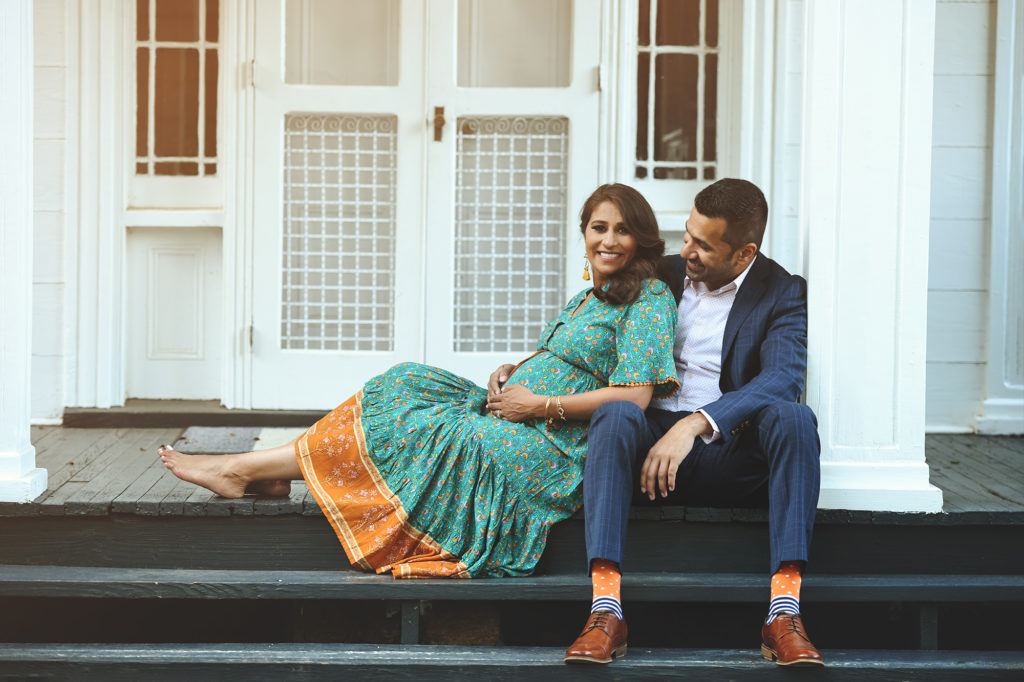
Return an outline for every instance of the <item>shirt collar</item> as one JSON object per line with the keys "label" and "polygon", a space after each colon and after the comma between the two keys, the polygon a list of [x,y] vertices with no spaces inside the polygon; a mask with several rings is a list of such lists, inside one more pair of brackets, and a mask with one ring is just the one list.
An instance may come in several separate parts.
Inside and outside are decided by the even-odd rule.
{"label": "shirt collar", "polygon": [[738,275],[733,280],[716,290],[708,292],[706,286],[701,282],[693,282],[688,276],[684,276],[684,289],[691,285],[700,285],[701,293],[709,293],[713,295],[727,292],[733,290],[738,291],[749,272],[753,264],[756,260],[759,254],[755,254],[754,258],[748,266]]}

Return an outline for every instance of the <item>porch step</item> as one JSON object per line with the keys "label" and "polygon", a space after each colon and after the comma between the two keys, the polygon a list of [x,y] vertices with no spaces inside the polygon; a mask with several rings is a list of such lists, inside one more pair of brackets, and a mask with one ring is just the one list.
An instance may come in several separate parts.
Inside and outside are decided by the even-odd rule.
{"label": "porch step", "polygon": [[[607,666],[567,665],[562,662],[563,648],[407,646],[318,644],[38,645],[0,644],[0,679],[22,679],[30,677],[51,677],[62,679],[116,681],[234,680],[275,679],[330,680],[385,675],[390,679],[503,680],[520,680],[527,676],[571,680],[603,678],[653,679],[695,676],[704,680],[725,679],[740,680],[792,679],[792,671],[763,660],[757,651],[660,649],[630,649],[626,657]],[[1024,671],[1024,652],[828,651],[828,667],[810,675],[835,680],[934,680],[946,682],[1019,679]]]}
{"label": "porch step", "polygon": [[[537,576],[509,579],[445,580],[396,580],[391,577],[344,571],[265,571],[104,568],[100,567],[0,565],[0,597],[55,597],[153,599],[289,599],[386,600],[535,601],[589,600],[592,588],[589,578],[583,574]],[[979,601],[1024,602],[1024,575],[880,575],[858,574],[827,575],[811,574],[804,579],[801,592],[809,602],[972,602]],[[763,574],[698,574],[626,572],[622,582],[623,599],[628,602],[663,602],[748,603],[765,601],[766,584]]]}
{"label": "porch step", "polygon": [[159,428],[199,426],[282,427],[307,427],[324,416],[326,410],[261,410],[229,409],[220,405],[219,401],[183,400],[156,400],[128,399],[124,406],[105,408],[65,408],[62,423],[64,428]]}
{"label": "porch step", "polygon": [[[147,515],[129,514],[38,516],[0,516],[0,564],[92,566],[113,568],[314,571],[336,571],[349,567],[345,555],[329,524],[318,513],[253,516],[253,500],[224,500],[241,505],[227,516],[209,517],[167,516],[160,510]],[[821,511],[814,535],[813,575],[844,574],[882,566],[887,574],[979,574],[1008,575],[1024,573],[1024,525],[951,522],[950,515],[907,515],[905,520],[827,518]],[[769,571],[767,524],[762,521],[707,522],[639,517],[632,519],[624,563],[627,572],[674,573],[754,573],[764,575]],[[572,518],[553,527],[536,574],[586,574],[586,552],[583,519]],[[673,512],[670,508],[650,511]]]}

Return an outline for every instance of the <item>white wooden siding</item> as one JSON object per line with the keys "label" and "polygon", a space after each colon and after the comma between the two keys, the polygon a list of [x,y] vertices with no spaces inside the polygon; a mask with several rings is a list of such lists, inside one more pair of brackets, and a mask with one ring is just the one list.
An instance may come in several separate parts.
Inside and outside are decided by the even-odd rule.
{"label": "white wooden siding", "polygon": [[929,255],[929,279],[926,425],[929,431],[972,431],[984,397],[989,269],[992,121],[996,3],[987,1],[972,2],[939,0],[936,10],[936,43],[934,93],[931,221]]}
{"label": "white wooden siding", "polygon": [[64,243],[65,170],[67,49],[66,28],[66,0],[35,0],[34,6],[34,206],[32,384],[31,415],[35,423],[60,419],[64,406],[64,302],[66,281]]}

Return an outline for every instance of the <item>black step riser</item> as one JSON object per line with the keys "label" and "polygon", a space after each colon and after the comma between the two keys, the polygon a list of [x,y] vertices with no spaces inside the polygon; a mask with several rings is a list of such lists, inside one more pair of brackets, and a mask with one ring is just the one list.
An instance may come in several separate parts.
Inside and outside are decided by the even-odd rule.
{"label": "black step riser", "polygon": [[[148,517],[117,514],[93,517],[0,517],[0,564],[22,564],[149,568],[268,570],[340,570],[349,565],[327,521],[317,516],[243,517]],[[868,572],[939,574],[961,573],[1012,574],[1024,573],[1024,525],[948,525],[834,524],[819,525],[812,545],[811,570],[817,574]],[[761,523],[708,523],[661,521],[631,521],[625,571],[764,573],[769,571],[767,526]],[[586,573],[586,556],[582,520],[571,519],[554,526],[537,574]]]}

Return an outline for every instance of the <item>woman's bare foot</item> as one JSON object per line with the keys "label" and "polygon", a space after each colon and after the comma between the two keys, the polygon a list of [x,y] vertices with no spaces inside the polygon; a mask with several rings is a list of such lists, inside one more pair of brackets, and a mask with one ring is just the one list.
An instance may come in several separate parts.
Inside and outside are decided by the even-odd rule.
{"label": "woman's bare foot", "polygon": [[283,479],[272,480],[254,481],[248,485],[245,492],[259,495],[275,497],[285,497],[291,494],[291,481]]}
{"label": "woman's bare foot", "polygon": [[249,481],[230,469],[232,457],[221,455],[187,455],[174,450],[169,445],[158,448],[158,453],[166,468],[180,479],[196,484],[224,497],[231,498],[239,498],[243,496]]}

